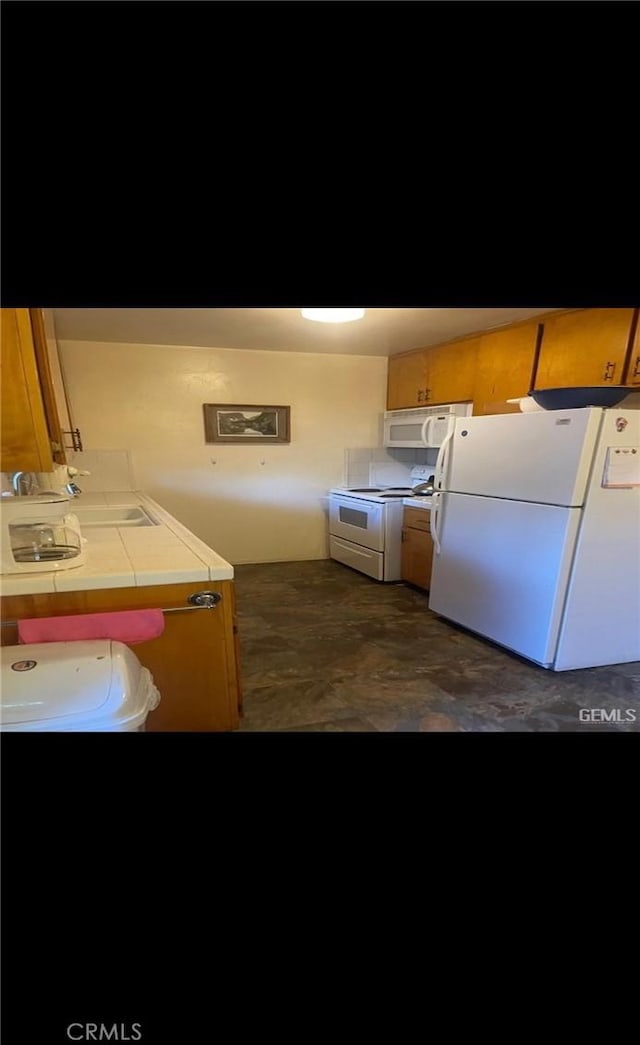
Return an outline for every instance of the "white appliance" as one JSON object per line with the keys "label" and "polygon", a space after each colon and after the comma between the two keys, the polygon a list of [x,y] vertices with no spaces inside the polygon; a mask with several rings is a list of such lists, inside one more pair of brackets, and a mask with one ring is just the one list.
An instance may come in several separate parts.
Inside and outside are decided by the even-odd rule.
{"label": "white appliance", "polygon": [[472,412],[472,403],[458,403],[456,404],[386,411],[384,415],[384,426],[383,445],[387,447],[410,448],[439,448],[446,437],[453,420],[459,416],[469,416]]}
{"label": "white appliance", "polygon": [[379,581],[397,581],[401,579],[401,556],[403,499],[412,495],[413,488],[426,482],[433,471],[433,465],[413,466],[410,472],[410,485],[405,487],[380,486],[361,488],[332,488],[329,498],[329,543],[330,557]]}
{"label": "white appliance", "polygon": [[438,454],[431,518],[431,531],[435,548],[429,603],[431,610],[545,667],[557,671],[640,660],[640,411],[616,407],[561,410],[457,419],[453,432]]}
{"label": "white appliance", "polygon": [[69,511],[69,496],[53,493],[49,495],[2,497],[0,501],[0,573],[8,574],[56,571],[85,565],[85,557],[79,521],[76,515]]}
{"label": "white appliance", "polygon": [[81,641],[29,644],[1,647],[2,699],[2,730],[15,732],[144,731],[147,714],[159,704],[160,696],[150,673],[124,643],[110,640]]}

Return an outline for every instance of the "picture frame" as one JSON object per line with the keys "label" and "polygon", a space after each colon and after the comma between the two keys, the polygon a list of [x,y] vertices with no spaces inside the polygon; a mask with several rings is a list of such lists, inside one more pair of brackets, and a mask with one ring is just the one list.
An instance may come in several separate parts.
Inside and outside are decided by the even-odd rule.
{"label": "picture frame", "polygon": [[256,445],[263,446],[268,443],[290,443],[290,406],[219,404],[203,404],[205,435],[206,443]]}

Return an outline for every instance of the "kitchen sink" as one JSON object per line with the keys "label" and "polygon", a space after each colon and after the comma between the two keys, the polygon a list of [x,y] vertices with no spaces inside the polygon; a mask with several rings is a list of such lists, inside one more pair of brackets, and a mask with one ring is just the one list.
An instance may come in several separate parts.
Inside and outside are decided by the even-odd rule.
{"label": "kitchen sink", "polygon": [[99,527],[111,526],[118,527],[145,526],[159,525],[158,521],[144,509],[138,506],[84,506],[70,509],[77,517],[82,528],[94,526]]}

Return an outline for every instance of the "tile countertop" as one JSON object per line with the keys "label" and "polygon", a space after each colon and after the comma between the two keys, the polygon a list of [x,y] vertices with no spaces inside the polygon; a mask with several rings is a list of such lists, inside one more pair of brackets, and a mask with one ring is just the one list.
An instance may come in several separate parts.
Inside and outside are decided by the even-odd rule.
{"label": "tile countertop", "polygon": [[137,527],[85,527],[83,533],[86,565],[64,570],[3,575],[0,579],[0,593],[4,596],[108,588],[132,587],[198,581],[233,580],[233,567],[211,549],[153,500],[139,490],[126,492],[84,493],[70,503],[69,512],[73,513],[74,507],[142,505],[159,521],[160,525]]}
{"label": "tile countertop", "polygon": [[432,506],[432,498],[429,496],[425,496],[414,495],[414,496],[405,498],[402,500],[403,505],[414,508],[431,510]]}

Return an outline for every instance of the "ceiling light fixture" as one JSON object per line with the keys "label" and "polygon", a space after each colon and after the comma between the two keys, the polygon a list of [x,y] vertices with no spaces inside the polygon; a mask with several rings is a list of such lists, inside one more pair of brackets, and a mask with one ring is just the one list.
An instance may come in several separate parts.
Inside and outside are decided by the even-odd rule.
{"label": "ceiling light fixture", "polygon": [[310,320],[328,323],[342,323],[362,319],[365,313],[365,308],[302,308],[301,313],[303,317]]}

